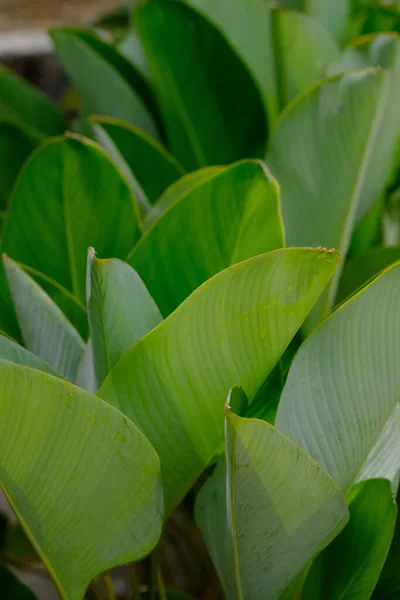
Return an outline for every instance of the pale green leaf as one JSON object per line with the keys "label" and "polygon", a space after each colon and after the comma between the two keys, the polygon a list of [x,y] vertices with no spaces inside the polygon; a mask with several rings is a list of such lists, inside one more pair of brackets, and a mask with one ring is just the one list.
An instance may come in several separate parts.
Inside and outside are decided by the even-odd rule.
{"label": "pale green leaf", "polygon": [[315,19],[319,21],[326,29],[334,35],[339,42],[345,42],[351,9],[352,0],[322,0],[302,0],[302,9]]}
{"label": "pale green leaf", "polygon": [[375,66],[383,68],[392,68],[398,72],[400,69],[400,42],[399,35],[393,32],[388,32],[375,35],[358,37],[344,50],[339,60],[333,62],[326,71],[331,75],[349,70],[353,70],[371,66]]}
{"label": "pale green leaf", "polygon": [[218,272],[237,262],[282,246],[284,242],[279,202],[279,191],[275,180],[269,174],[261,162],[249,160],[237,163],[220,171],[216,171],[212,177],[197,179],[197,185],[191,187],[156,220],[130,254],[127,261],[139,274],[164,316],[168,315],[192,292],[205,281]]}
{"label": "pale green leaf", "polygon": [[227,164],[242,158],[263,155],[265,149],[267,129],[265,110],[258,87],[240,58],[217,27],[195,10],[181,2],[171,2],[167,0],[148,0],[137,7],[135,14],[135,24],[144,49],[157,93],[171,151],[183,166],[189,170],[215,164]]}
{"label": "pale green leaf", "polygon": [[54,375],[58,375],[54,369],[48,365],[45,361],[14,341],[0,334],[0,358],[18,364],[39,370]]}
{"label": "pale green leaf", "polygon": [[59,308],[36,282],[14,261],[4,256],[4,265],[20,328],[26,348],[42,359],[69,381],[74,381],[76,376],[78,367],[84,353],[84,342],[76,330]]}
{"label": "pale green leaf", "polygon": [[338,256],[334,253],[308,249],[282,249],[262,255],[236,265],[218,274],[198,289],[167,319],[143,338],[117,363],[99,390],[99,395],[131,417],[153,444],[160,458],[168,513],[177,505],[211,459],[223,438],[224,406],[229,389],[240,380],[251,400],[291,340],[334,271],[338,263]]}
{"label": "pale green leaf", "polygon": [[[282,115],[273,134],[267,162],[280,184],[283,215],[288,244],[296,246],[319,246],[335,248],[343,254],[347,252],[354,226],[369,210],[382,192],[391,169],[392,160],[400,130],[400,73],[370,68],[330,78],[317,85],[292,103]],[[340,272],[338,272],[308,322],[308,330],[316,325],[333,308]]]}
{"label": "pale green leaf", "polygon": [[196,517],[224,586],[226,597],[233,600],[277,600],[288,585],[301,571],[310,560],[332,541],[344,526],[348,517],[347,507],[338,487],[324,469],[282,433],[269,424],[258,420],[242,418],[235,414],[233,402],[237,396],[244,396],[242,389],[237,387],[231,391],[229,401],[232,406],[232,412],[227,408],[225,430],[226,452],[226,464],[221,464],[199,494],[196,509]]}
{"label": "pale green leaf", "polygon": [[74,383],[79,386],[91,393],[95,394],[99,386],[98,385],[95,373],[93,351],[92,342],[90,338],[86,345],[84,353],[78,368],[76,379]]}
{"label": "pale green leaf", "polygon": [[400,292],[400,263],[396,263],[331,315],[304,343],[293,361],[278,409],[276,425],[327,469],[345,492],[353,483],[372,478],[388,478],[395,486],[400,463],[400,414],[398,390],[400,386],[400,321],[398,317]]}
{"label": "pale green leaf", "polygon": [[100,384],[117,362],[136,342],[162,321],[161,314],[138,274],[127,264],[119,260],[100,260],[96,258],[93,249],[89,249],[88,260],[88,295],[87,302],[96,376]]}
{"label": "pale green leaf", "polygon": [[79,388],[43,373],[0,360],[0,482],[22,525],[53,578],[63,600],[82,600],[89,582],[99,573],[115,565],[129,563],[147,554],[158,541],[162,522],[162,501],[159,474],[159,461],[152,447],[132,422],[110,406]]}

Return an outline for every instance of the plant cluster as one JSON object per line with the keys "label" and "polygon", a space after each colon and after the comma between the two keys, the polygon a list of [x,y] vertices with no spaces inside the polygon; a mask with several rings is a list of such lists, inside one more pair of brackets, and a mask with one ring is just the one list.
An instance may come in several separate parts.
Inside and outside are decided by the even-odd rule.
{"label": "plant cluster", "polygon": [[120,596],[126,599],[331,600],[399,600],[400,535],[396,519],[400,464],[400,69],[400,3],[353,0],[287,0],[271,7],[265,0],[145,0],[136,7],[129,28],[55,28],[50,35],[74,90],[74,106],[69,115],[4,67],[0,71],[0,200],[2,212],[0,287],[0,485],[18,520],[3,523],[0,541],[0,596],[9,600],[31,600],[35,597],[10,568],[43,561],[63,600],[116,599],[118,584],[131,574]]}

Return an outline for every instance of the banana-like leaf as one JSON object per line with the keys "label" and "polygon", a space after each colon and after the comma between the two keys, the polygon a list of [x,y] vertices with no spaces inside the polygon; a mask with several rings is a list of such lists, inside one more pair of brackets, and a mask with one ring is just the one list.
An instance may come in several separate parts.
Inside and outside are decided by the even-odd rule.
{"label": "banana-like leaf", "polygon": [[151,297],[139,275],[127,264],[119,260],[100,260],[95,257],[94,249],[89,249],[88,262],[88,281],[87,302],[96,376],[100,384],[119,360],[136,342],[162,321],[161,313]]}
{"label": "banana-like leaf", "polygon": [[94,363],[93,348],[91,339],[89,339],[86,345],[85,350],[83,356],[79,365],[75,383],[79,386],[93,394],[97,393],[98,384],[95,372]]}
{"label": "banana-like leaf", "polygon": [[354,257],[345,263],[342,274],[337,295],[337,302],[341,302],[366,284],[383,270],[392,264],[400,260],[400,247],[374,247]]}
{"label": "banana-like leaf", "polygon": [[126,260],[140,275],[164,316],[168,315],[192,292],[205,281],[218,272],[237,262],[283,246],[283,236],[278,187],[261,162],[249,160],[237,163],[216,173],[214,177],[203,179],[186,193],[154,222]]}
{"label": "banana-like leaf", "polygon": [[223,438],[224,404],[230,388],[240,380],[251,400],[291,340],[337,266],[339,259],[335,253],[309,249],[282,249],[240,263],[218,274],[198,289],[167,319],[138,342],[114,367],[97,393],[133,419],[153,444],[160,458],[168,513],[177,505],[211,459]]}
{"label": "banana-like leaf", "polygon": [[[86,294],[86,256],[88,246],[95,246],[100,256],[112,256],[123,259],[141,235],[135,201],[124,177],[101,148],[84,138],[70,135],[66,138],[57,138],[42,145],[30,160],[15,190],[5,228],[2,246],[4,253],[54,279],[84,302]],[[5,291],[2,286],[3,301],[6,305]],[[6,315],[2,314],[3,319],[7,324]]]}
{"label": "banana-like leaf", "polygon": [[3,335],[0,334],[0,358],[18,364],[46,372],[52,375],[59,376],[59,374],[42,359],[17,343]]}
{"label": "banana-like leaf", "polygon": [[298,94],[326,75],[327,66],[333,61],[338,61],[340,54],[339,46],[329,32],[317,21],[299,12],[284,10],[275,10],[273,14],[274,33],[276,38],[275,57],[278,66],[277,73],[279,89],[280,105],[284,106]]}
{"label": "banana-like leaf", "polygon": [[121,119],[139,127],[155,138],[159,136],[155,121],[158,117],[153,94],[147,82],[133,64],[129,61],[113,47],[105,42],[92,31],[88,30],[69,28],[56,28],[50,32],[54,42],[58,55],[71,79],[85,102],[87,111],[92,114],[104,115]]}
{"label": "banana-like leaf", "polygon": [[395,486],[400,463],[400,406],[398,392],[400,388],[400,321],[398,317],[400,292],[400,263],[396,263],[331,315],[302,345],[293,362],[281,397],[275,425],[324,466],[345,492],[355,483],[372,478],[385,478],[391,480]]}
{"label": "banana-like leaf", "polygon": [[335,0],[333,3],[332,0],[301,0],[302,9],[315,19],[319,21],[331,34],[335,36],[337,40],[341,43],[345,41],[347,32],[349,19],[352,7],[352,0]]}
{"label": "banana-like leaf", "polygon": [[124,172],[139,202],[143,214],[145,214],[164,191],[169,186],[183,175],[184,170],[170,154],[159,144],[153,139],[137,128],[126,123],[114,119],[103,117],[93,117],[91,121],[96,139],[119,165]]}
{"label": "banana-like leaf", "polygon": [[[371,600],[397,600],[400,595],[400,573],[399,569],[400,559],[400,521],[399,514],[397,514],[396,526],[394,535],[387,559],[386,561],[380,578]],[[397,506],[399,505],[400,497],[400,493],[397,493]]]}
{"label": "banana-like leaf", "polygon": [[359,483],[352,489],[349,501],[350,521],[343,531],[323,553],[314,562],[309,573],[301,596],[302,600],[363,600],[371,598],[388,553],[394,532],[397,510],[389,482],[380,478]]}
{"label": "banana-like leaf", "polygon": [[225,167],[212,166],[214,167],[207,167],[194,171],[183,176],[165,190],[146,215],[143,221],[143,229],[145,230],[171,206],[182,196],[201,183],[224,171]]}
{"label": "banana-like leaf", "polygon": [[358,38],[350,45],[345,49],[339,60],[332,63],[326,72],[331,75],[349,70],[353,70],[371,66],[375,66],[383,68],[392,68],[398,71],[400,70],[400,41],[399,34],[388,32],[370,36],[365,36]]}
{"label": "banana-like leaf", "polygon": [[37,600],[36,595],[25,585],[4,565],[0,563],[0,589],[3,597],[9,600]]}
{"label": "banana-like leaf", "polygon": [[339,488],[324,469],[287,437],[267,422],[239,417],[235,405],[245,405],[247,400],[242,389],[237,387],[231,390],[226,411],[225,435],[226,457],[199,494],[196,509],[196,517],[224,586],[226,597],[232,600],[276,600],[310,560],[331,542],[343,528],[348,518],[347,506]]}
{"label": "banana-like leaf", "polygon": [[81,389],[44,373],[0,360],[0,483],[25,530],[54,580],[63,600],[82,600],[89,582],[101,572],[113,566],[134,561],[147,554],[158,541],[162,520],[162,501],[158,457],[149,443],[132,422],[112,407]]}
{"label": "banana-like leaf", "polygon": [[24,127],[11,122],[1,121],[0,115],[0,209],[6,208],[14,185],[22,166],[32,151],[36,148],[38,142]]}
{"label": "banana-like leaf", "polygon": [[26,348],[42,359],[69,381],[75,381],[79,364],[82,359],[85,347],[84,342],[76,330],[59,308],[36,282],[15,262],[4,256],[4,265],[24,343]]}
{"label": "banana-like leaf", "polygon": [[[296,246],[319,246],[337,248],[343,255],[347,252],[354,226],[369,210],[382,192],[391,169],[395,149],[400,130],[400,73],[372,68],[333,77],[322,82],[300,97],[284,112],[273,134],[267,162],[280,184],[283,215],[288,244]],[[333,306],[340,274],[339,269],[308,323],[308,330],[317,325]]]}
{"label": "banana-like leaf", "polygon": [[218,27],[244,62],[256,81],[262,93],[271,121],[278,115],[278,97],[276,80],[273,39],[271,32],[271,10],[264,0],[232,0],[225,2],[210,0],[183,0],[189,5],[195,8]]}
{"label": "banana-like leaf", "polygon": [[265,148],[267,131],[266,116],[261,94],[252,76],[218,28],[199,13],[183,3],[166,0],[149,0],[137,7],[135,15],[135,24],[144,48],[157,92],[171,150],[182,165],[189,170],[215,164],[226,164],[250,156],[262,156]]}
{"label": "banana-like leaf", "polygon": [[43,95],[25,82],[25,81],[3,65],[0,65],[0,120],[10,120],[15,123],[24,124],[34,134],[41,136],[53,136],[63,133],[67,127],[67,122],[65,117],[60,110]]}

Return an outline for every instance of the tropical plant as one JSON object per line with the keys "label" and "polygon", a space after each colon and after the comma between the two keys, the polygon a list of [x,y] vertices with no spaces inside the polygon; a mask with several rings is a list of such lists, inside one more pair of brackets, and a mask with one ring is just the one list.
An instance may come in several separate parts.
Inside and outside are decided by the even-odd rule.
{"label": "tropical plant", "polygon": [[103,599],[354,600],[397,600],[400,592],[397,504],[400,469],[400,191],[400,51],[399,4],[343,0],[283,1],[273,8],[264,0],[142,0],[128,28],[55,28],[50,34],[77,98],[74,114],[68,114],[5,68],[0,69],[0,194],[2,214],[0,290],[0,482],[8,515],[0,520],[0,592],[8,600],[32,600],[36,593],[26,586],[26,573],[45,566],[63,600]]}

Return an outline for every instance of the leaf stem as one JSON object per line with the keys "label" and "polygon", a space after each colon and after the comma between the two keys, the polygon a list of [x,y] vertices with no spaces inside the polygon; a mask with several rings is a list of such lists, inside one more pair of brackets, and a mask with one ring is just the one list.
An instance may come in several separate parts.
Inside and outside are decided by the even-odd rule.
{"label": "leaf stem", "polygon": [[112,578],[110,571],[107,571],[102,574],[104,585],[105,587],[107,600],[117,600],[115,591]]}
{"label": "leaf stem", "polygon": [[159,563],[157,563],[157,568],[156,566],[157,572],[157,583],[159,596],[159,600],[167,600],[167,596],[166,591],[163,580],[162,571]]}

